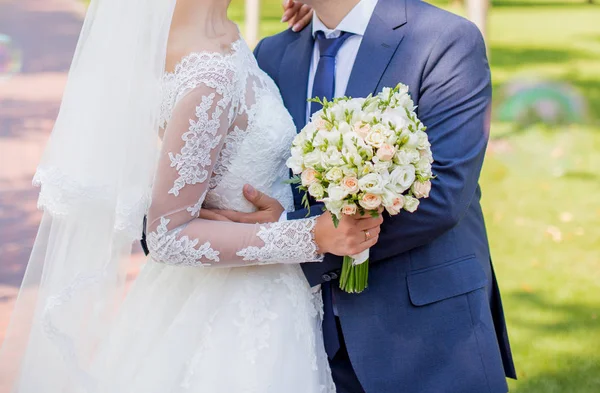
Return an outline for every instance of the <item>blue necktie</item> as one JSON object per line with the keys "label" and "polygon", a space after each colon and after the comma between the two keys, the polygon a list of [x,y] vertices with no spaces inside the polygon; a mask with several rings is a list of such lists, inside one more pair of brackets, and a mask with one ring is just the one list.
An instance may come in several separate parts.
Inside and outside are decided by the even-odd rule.
{"label": "blue necktie", "polygon": [[[312,97],[326,98],[331,101],[335,95],[335,84],[336,56],[343,43],[353,34],[344,32],[337,38],[327,39],[322,31],[316,32],[316,41],[319,46],[320,56],[313,84]],[[322,292],[324,307],[323,325],[322,326],[325,343],[325,348],[329,358],[332,359],[339,350],[341,345],[338,333],[333,306],[333,290],[331,282],[326,282],[322,284]],[[312,102],[310,109],[311,115],[322,108],[321,104]]]}
{"label": "blue necktie", "polygon": [[[313,84],[312,97],[327,98],[327,100],[333,100],[335,93],[335,83],[336,57],[339,50],[343,44],[353,33],[342,32],[338,38],[327,39],[323,30],[316,32],[316,41],[319,46],[320,56],[319,61],[315,75]],[[318,103],[311,103],[310,113],[311,115],[323,107]]]}

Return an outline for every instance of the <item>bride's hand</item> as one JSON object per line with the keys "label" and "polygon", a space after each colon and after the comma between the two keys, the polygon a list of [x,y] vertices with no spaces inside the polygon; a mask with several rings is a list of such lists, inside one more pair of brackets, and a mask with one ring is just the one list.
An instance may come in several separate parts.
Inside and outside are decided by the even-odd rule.
{"label": "bride's hand", "polygon": [[309,6],[298,1],[290,0],[283,0],[283,5],[284,13],[282,18],[282,22],[287,22],[289,27],[296,32],[300,31],[306,27],[310,23],[312,19],[313,11],[312,7]]}
{"label": "bride's hand", "polygon": [[[242,223],[261,223],[261,224],[277,222],[279,221],[284,211],[282,205],[275,199],[255,189],[249,185],[245,185],[243,189],[244,197],[256,207],[258,211],[251,213],[247,213],[230,210],[208,210],[211,218],[206,219],[223,221],[224,220]],[[205,218],[202,213],[208,209],[202,209],[200,213],[200,218]],[[220,219],[220,217],[225,219]]]}

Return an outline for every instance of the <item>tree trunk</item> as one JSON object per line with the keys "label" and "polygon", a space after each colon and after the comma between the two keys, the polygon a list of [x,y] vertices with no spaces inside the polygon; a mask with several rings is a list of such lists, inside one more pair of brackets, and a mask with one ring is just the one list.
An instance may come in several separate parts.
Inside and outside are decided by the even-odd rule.
{"label": "tree trunk", "polygon": [[489,5],[489,0],[466,0],[468,18],[475,23],[482,33],[485,39],[486,38],[487,28],[488,13]]}
{"label": "tree trunk", "polygon": [[258,42],[259,32],[260,10],[260,0],[245,0],[245,38],[249,46],[252,47]]}

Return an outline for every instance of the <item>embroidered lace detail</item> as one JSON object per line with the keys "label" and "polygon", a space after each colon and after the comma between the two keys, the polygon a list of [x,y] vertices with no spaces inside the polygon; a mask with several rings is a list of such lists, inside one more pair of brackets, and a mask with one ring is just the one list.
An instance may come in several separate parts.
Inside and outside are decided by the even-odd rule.
{"label": "embroidered lace detail", "polygon": [[171,166],[176,168],[179,175],[169,193],[178,196],[181,189],[187,184],[192,185],[206,181],[208,177],[208,171],[206,168],[211,166],[211,151],[217,147],[221,139],[221,135],[217,135],[220,125],[220,117],[229,100],[226,96],[219,101],[210,118],[209,117],[209,111],[213,104],[216,95],[213,93],[208,96],[202,97],[202,102],[196,109],[196,113],[197,121],[190,120],[190,130],[182,135],[185,144],[180,153],[176,155],[169,153],[169,157],[171,161]]}
{"label": "embroidered lace detail", "polygon": [[257,235],[264,243],[264,247],[248,247],[238,252],[237,255],[243,257],[245,261],[260,261],[260,264],[270,264],[285,261],[309,262],[318,261],[322,261],[323,256],[317,254],[317,248],[314,238],[313,230],[316,222],[316,218],[291,221],[279,223],[275,223],[270,226],[262,226]]}
{"label": "embroidered lace detail", "polygon": [[198,201],[194,206],[186,208],[189,213],[190,211],[191,216],[196,217],[198,217],[203,203],[205,199],[208,192],[208,190],[205,190]]}
{"label": "embroidered lace detail", "polygon": [[205,266],[210,266],[210,263],[201,263],[202,257],[212,261],[219,262],[219,252],[212,249],[210,242],[203,243],[199,248],[195,248],[200,241],[197,239],[190,240],[188,236],[177,237],[183,228],[180,227],[170,231],[166,228],[170,220],[161,216],[161,222],[156,232],[151,232],[148,237],[147,242],[153,260],[171,265],[186,266],[194,266],[198,267]]}
{"label": "embroidered lace detail", "polygon": [[243,43],[241,39],[231,44],[230,53],[225,54],[208,52],[194,52],[184,57],[175,68],[174,72],[165,74],[163,78],[163,97],[161,108],[160,124],[163,128],[170,119],[174,108],[176,104],[182,97],[186,93],[203,83],[210,87],[220,89],[219,93],[223,94],[225,89],[232,89],[231,80],[231,75],[236,73],[236,64],[232,59],[239,51]]}
{"label": "embroidered lace detail", "polygon": [[223,176],[228,173],[232,158],[235,156],[239,146],[244,140],[246,131],[241,129],[237,124],[234,128],[225,138],[223,147],[219,155],[218,161],[218,165],[215,165],[213,176],[211,177],[209,186],[212,190],[220,183]]}

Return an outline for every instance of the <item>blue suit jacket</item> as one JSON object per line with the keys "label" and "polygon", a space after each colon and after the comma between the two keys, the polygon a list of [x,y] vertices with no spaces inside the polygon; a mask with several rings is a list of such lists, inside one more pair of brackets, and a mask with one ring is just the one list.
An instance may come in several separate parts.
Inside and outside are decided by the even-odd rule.
{"label": "blue suit jacket", "polygon": [[[370,287],[360,295],[345,294],[336,288],[335,299],[349,355],[359,380],[367,393],[482,393],[486,392],[503,393],[507,391],[505,376],[516,378],[505,324],[500,295],[491,263],[489,247],[480,202],[481,193],[478,182],[488,139],[491,95],[491,82],[484,41],[478,29],[471,22],[418,0],[379,0],[357,55],[346,92],[348,96],[361,97],[401,82],[408,85],[413,99],[418,106],[418,115],[426,126],[435,161],[432,172],[436,175],[429,200],[423,200],[418,211],[385,218],[378,244],[371,249]],[[254,51],[260,67],[274,79],[298,128],[305,126],[307,85],[313,42],[311,28],[296,33],[289,30],[262,40]],[[329,254],[322,264],[304,264],[303,269],[310,283],[315,285],[336,277],[343,259]],[[289,215],[289,220],[306,216],[296,191],[297,211]]]}

